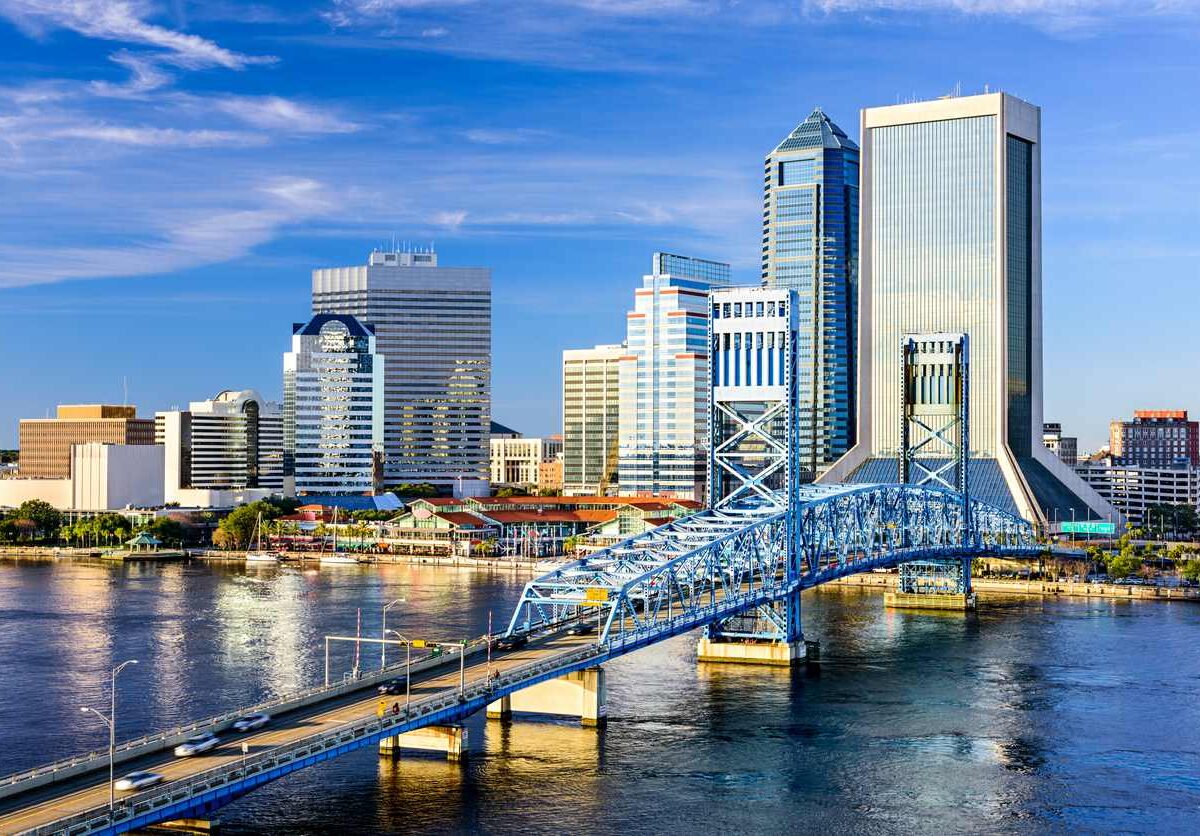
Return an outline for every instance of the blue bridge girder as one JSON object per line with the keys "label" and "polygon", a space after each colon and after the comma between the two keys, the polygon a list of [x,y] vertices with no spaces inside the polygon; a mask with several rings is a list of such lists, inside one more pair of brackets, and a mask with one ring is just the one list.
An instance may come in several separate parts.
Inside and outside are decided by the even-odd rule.
{"label": "blue bridge girder", "polygon": [[784,511],[775,503],[753,497],[681,519],[567,564],[528,583],[509,624],[508,634],[544,629],[579,620],[595,620],[598,630],[597,643],[617,652],[713,623],[848,575],[922,559],[962,559],[980,555],[1027,556],[1042,550],[1028,521],[974,499],[966,516],[962,494],[934,485],[880,484],[876,485],[807,485],[796,488],[797,500]]}

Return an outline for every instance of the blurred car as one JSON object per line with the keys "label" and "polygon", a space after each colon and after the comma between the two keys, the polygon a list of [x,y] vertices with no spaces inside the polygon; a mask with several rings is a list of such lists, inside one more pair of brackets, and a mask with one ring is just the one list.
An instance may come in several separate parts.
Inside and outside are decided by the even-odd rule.
{"label": "blurred car", "polygon": [[569,635],[574,636],[587,635],[595,632],[598,626],[593,622],[587,622],[579,622],[575,624],[567,631]]}
{"label": "blurred car", "polygon": [[239,732],[243,732],[255,730],[264,727],[271,719],[270,715],[265,713],[255,713],[241,718],[233,723],[232,728]]}
{"label": "blurred car", "polygon": [[115,782],[114,787],[116,790],[125,792],[139,790],[153,785],[159,783],[165,779],[163,775],[149,771],[135,771],[122,777]]}
{"label": "blurred car", "polygon": [[186,741],[175,748],[173,753],[177,757],[190,757],[210,750],[219,745],[219,738],[211,732],[206,732],[189,737]]}
{"label": "blurred car", "polygon": [[400,678],[395,678],[383,684],[378,687],[378,693],[382,695],[395,695],[404,694],[406,690],[406,679],[402,677]]}
{"label": "blurred car", "polygon": [[496,642],[495,646],[497,650],[505,651],[518,649],[528,644],[528,636],[524,634],[513,634],[513,635],[502,637]]}

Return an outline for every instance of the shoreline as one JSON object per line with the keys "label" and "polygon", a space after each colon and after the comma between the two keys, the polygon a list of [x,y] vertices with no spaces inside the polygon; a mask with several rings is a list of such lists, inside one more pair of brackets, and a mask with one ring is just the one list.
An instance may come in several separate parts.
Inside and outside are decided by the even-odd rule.
{"label": "shoreline", "polygon": [[[972,577],[971,582],[972,590],[980,597],[1015,595],[1050,597],[1095,598],[1123,600],[1200,601],[1200,588],[1100,584],[1060,581],[1023,581]],[[895,589],[898,577],[891,574],[863,573],[831,581],[819,589],[856,588]]]}

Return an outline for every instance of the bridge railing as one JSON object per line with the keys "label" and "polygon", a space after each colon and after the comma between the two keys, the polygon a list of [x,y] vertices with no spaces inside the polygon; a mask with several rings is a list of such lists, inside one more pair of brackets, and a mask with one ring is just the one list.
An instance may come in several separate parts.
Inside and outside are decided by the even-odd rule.
{"label": "bridge railing", "polygon": [[370,715],[352,720],[338,726],[197,774],[120,800],[113,811],[104,806],[59,819],[23,832],[37,835],[62,833],[85,834],[133,823],[140,827],[151,822],[144,820],[163,810],[162,821],[181,814],[166,811],[209,793],[249,788],[293,769],[287,767],[343,746],[366,745],[363,741],[399,734],[439,722],[447,722],[479,709],[478,701],[498,699],[507,691],[583,666],[589,661],[606,655],[606,650],[596,645],[589,645],[511,669],[495,677],[476,677],[470,680],[461,694],[454,689],[417,700],[398,714]]}
{"label": "bridge railing", "polygon": [[[255,713],[281,713],[310,704],[323,696],[336,696],[346,692],[365,688],[404,669],[404,664],[397,662],[385,669],[373,671],[356,679],[297,690],[259,703],[120,742],[114,748],[117,762],[172,746],[194,733],[225,728],[243,716]],[[79,769],[86,766],[93,768],[108,767],[109,749],[103,748],[0,777],[0,797],[6,797],[46,783],[52,783],[55,776],[78,774]],[[483,638],[467,642],[465,653],[469,655],[479,652],[487,643]],[[457,658],[457,647],[444,657],[424,657],[414,664],[426,663],[433,658],[445,659]]]}

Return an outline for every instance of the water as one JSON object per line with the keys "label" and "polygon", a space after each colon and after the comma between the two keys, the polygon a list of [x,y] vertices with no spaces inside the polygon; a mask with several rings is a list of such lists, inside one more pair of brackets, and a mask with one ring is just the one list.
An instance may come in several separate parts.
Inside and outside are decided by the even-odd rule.
{"label": "water", "polygon": [[[698,833],[1197,832],[1200,791],[1200,606],[1191,603],[989,599],[975,615],[884,611],[880,594],[833,591],[805,595],[804,630],[822,643],[822,662],[816,673],[696,664],[693,637],[682,637],[609,663],[609,725],[599,732],[568,722],[469,723],[470,758],[461,767],[430,756],[386,762],[369,749],[298,773],[254,793],[219,813],[224,833],[321,832],[653,833],[682,829]],[[101,723],[79,712],[79,705],[106,705],[106,677],[114,660],[141,659],[122,674],[122,738],[320,681],[325,632],[352,633],[360,606],[366,635],[377,634],[382,603],[408,598],[389,612],[389,623],[412,635],[455,639],[484,632],[490,610],[500,626],[525,579],[512,573],[408,566],[295,570],[0,561],[0,773],[105,744]],[[334,658],[335,673],[352,665],[352,646]],[[378,649],[363,648],[363,666],[377,662]]]}

